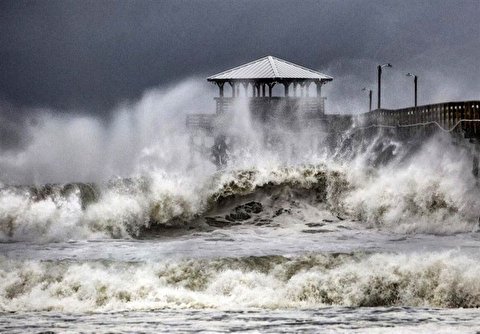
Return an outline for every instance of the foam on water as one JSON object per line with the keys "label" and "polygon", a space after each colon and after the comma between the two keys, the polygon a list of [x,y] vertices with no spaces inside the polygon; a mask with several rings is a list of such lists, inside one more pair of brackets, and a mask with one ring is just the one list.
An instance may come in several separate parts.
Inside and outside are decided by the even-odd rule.
{"label": "foam on water", "polygon": [[453,252],[402,255],[390,254],[318,254],[290,258],[281,256],[212,259],[132,263],[103,261],[77,263],[63,262],[13,261],[2,257],[0,268],[0,311],[31,311],[52,310],[70,312],[136,310],[172,308],[219,308],[223,309],[248,307],[265,308],[311,308],[330,305],[357,306],[476,307],[480,307],[480,266],[477,259]]}

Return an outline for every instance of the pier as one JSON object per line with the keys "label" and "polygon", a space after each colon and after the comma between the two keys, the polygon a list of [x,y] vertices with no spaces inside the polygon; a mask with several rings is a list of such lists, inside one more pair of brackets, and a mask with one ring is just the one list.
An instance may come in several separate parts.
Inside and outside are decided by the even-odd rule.
{"label": "pier", "polygon": [[[472,143],[475,151],[480,153],[480,100],[439,103],[392,110],[380,108],[361,114],[342,115],[325,113],[325,99],[321,91],[322,86],[334,79],[330,76],[272,56],[268,56],[207,78],[208,81],[213,83],[219,88],[219,96],[215,97],[216,107],[214,113],[191,114],[187,116],[186,125],[191,137],[192,149],[205,153],[211,153],[218,167],[225,164],[228,157],[227,151],[233,140],[226,129],[232,126],[232,113],[235,108],[248,108],[251,112],[250,116],[256,123],[264,125],[266,142],[274,138],[273,132],[276,126],[294,130],[301,130],[305,127],[318,127],[318,131],[328,132],[328,142],[335,143],[347,132],[355,136],[359,136],[385,129],[404,140],[425,138],[439,131],[447,132],[456,137],[465,139]],[[474,163],[474,173],[478,174],[478,153]],[[211,144],[206,144],[209,137]],[[313,95],[311,86],[315,87]],[[277,85],[277,96],[274,92]]]}

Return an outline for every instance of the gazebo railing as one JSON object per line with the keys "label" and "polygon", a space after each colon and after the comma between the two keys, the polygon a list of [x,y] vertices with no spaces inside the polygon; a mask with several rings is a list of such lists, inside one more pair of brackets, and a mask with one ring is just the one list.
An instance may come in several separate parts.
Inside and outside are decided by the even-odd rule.
{"label": "gazebo railing", "polygon": [[200,129],[208,131],[210,131],[213,129],[215,120],[216,118],[216,114],[188,114],[186,120],[186,125],[187,129],[191,130],[192,129]]}
{"label": "gazebo railing", "polygon": [[251,111],[258,112],[268,112],[268,110],[274,110],[279,111],[284,110],[285,112],[314,113],[325,114],[325,97],[316,97],[215,97],[216,105],[216,112],[219,113],[230,112],[235,106],[238,101],[238,106],[247,104]]}

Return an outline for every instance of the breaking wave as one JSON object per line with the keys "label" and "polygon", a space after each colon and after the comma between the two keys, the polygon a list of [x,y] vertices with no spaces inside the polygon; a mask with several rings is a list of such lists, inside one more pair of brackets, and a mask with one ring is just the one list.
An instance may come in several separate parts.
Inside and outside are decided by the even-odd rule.
{"label": "breaking wave", "polygon": [[325,198],[329,181],[335,181],[339,174],[335,172],[328,172],[323,165],[295,168],[282,168],[271,170],[251,170],[223,172],[202,180],[187,179],[177,176],[157,174],[148,178],[117,180],[102,188],[89,184],[48,185],[41,187],[6,187],[0,190],[0,202],[1,240],[63,240],[94,237],[119,237],[138,236],[141,231],[153,226],[180,226],[196,218],[203,213],[221,208],[226,200],[239,200],[266,187],[289,188],[299,190],[315,190],[318,196]]}
{"label": "breaking wave", "polygon": [[270,308],[311,308],[332,305],[355,306],[405,306],[465,308],[480,306],[480,267],[478,260],[452,252],[403,255],[389,254],[320,254],[289,258],[280,256],[184,260],[178,262],[146,263],[110,262],[86,262],[80,263],[58,262],[17,261],[0,258],[0,308],[1,312],[53,310],[72,312],[174,308],[230,308],[247,307]]}
{"label": "breaking wave", "polygon": [[250,169],[220,171],[212,175],[200,177],[153,172],[147,177],[114,180],[105,185],[83,184],[48,185],[37,187],[19,187],[5,186],[0,189],[0,241],[30,240],[39,242],[78,239],[137,237],[152,227],[167,226],[180,228],[189,224],[201,224],[204,215],[222,211],[226,207],[243,203],[250,197],[260,201],[278,201],[279,208],[300,201],[321,207],[350,219],[359,220],[367,226],[404,233],[434,233],[447,234],[477,230],[480,216],[480,189],[478,182],[470,172],[471,161],[464,150],[448,150],[439,155],[440,148],[432,149],[432,143],[407,159],[372,168],[353,159],[347,163],[330,162],[286,167],[281,165],[258,166]]}

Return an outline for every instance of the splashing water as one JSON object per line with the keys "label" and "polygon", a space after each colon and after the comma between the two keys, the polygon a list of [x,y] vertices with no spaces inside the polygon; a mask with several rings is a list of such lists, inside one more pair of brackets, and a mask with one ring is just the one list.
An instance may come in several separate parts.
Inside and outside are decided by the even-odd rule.
{"label": "splashing water", "polygon": [[[421,319],[426,311],[440,317],[438,308],[472,308],[480,306],[480,288],[478,258],[478,232],[480,212],[480,186],[471,172],[472,153],[471,144],[438,134],[421,143],[409,143],[380,132],[361,142],[344,140],[335,147],[328,145],[324,129],[311,127],[298,133],[282,128],[274,129],[279,144],[273,147],[264,143],[265,134],[241,100],[232,115],[236,128],[227,129],[236,139],[225,168],[219,171],[208,156],[191,153],[184,121],[187,113],[213,109],[209,93],[193,79],[167,90],[152,90],[135,104],[121,106],[113,119],[106,123],[87,116],[59,117],[48,111],[40,111],[35,122],[26,129],[28,140],[24,147],[0,153],[0,282],[0,312],[15,312],[6,318],[11,326],[23,312],[34,312],[41,320],[53,312],[77,313],[78,320],[90,311],[100,317],[110,312],[136,311],[145,322],[151,311],[179,310],[182,318],[197,309],[208,318],[215,312],[224,312],[227,319],[235,312],[277,312],[286,318],[292,311],[299,320],[307,309],[331,307],[340,320],[348,316],[345,307],[353,307],[355,316],[341,325],[352,329],[366,306],[386,317],[390,307],[405,307]],[[392,321],[406,327],[403,313]],[[456,315],[446,315],[448,324],[456,323]]]}

